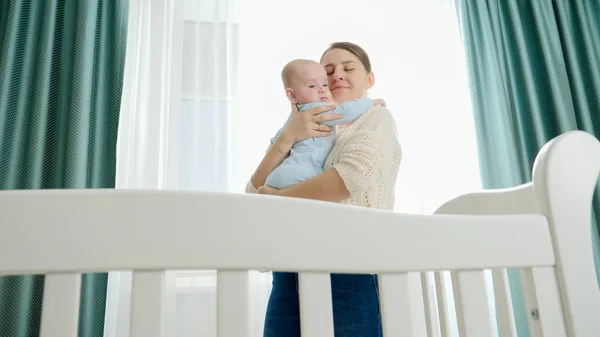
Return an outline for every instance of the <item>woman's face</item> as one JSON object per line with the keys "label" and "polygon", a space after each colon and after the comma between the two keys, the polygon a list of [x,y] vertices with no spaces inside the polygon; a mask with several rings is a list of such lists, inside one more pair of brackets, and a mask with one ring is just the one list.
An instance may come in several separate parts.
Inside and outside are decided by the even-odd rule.
{"label": "woman's face", "polygon": [[342,103],[348,101],[365,97],[367,90],[373,86],[374,82],[374,78],[373,73],[367,73],[364,66],[358,58],[348,51],[341,49],[332,49],[325,53],[321,60],[321,64],[324,66],[327,73],[329,86],[334,100],[338,103]]}

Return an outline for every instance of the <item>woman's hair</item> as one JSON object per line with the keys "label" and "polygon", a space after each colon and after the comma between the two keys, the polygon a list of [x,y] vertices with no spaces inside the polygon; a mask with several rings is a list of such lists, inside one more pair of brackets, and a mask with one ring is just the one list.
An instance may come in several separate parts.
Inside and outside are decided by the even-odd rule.
{"label": "woman's hair", "polygon": [[365,50],[356,44],[349,42],[334,42],[326,49],[321,58],[322,59],[326,53],[333,49],[341,49],[349,52],[358,58],[361,62],[365,69],[367,73],[371,73],[372,69],[369,57]]}

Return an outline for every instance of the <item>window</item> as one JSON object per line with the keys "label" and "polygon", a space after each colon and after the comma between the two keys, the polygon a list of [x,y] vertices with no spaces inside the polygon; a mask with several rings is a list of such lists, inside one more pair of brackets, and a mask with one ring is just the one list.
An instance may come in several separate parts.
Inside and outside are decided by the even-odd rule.
{"label": "window", "polygon": [[[233,152],[231,148],[232,134],[231,130],[235,125],[233,116],[237,115],[238,97],[239,23],[225,20],[224,6],[216,6],[219,11],[215,11],[215,3],[210,1],[196,1],[186,0],[185,17],[183,32],[181,100],[179,122],[180,130],[178,188],[184,190],[217,191],[230,191],[230,176],[229,171],[234,162]],[[219,16],[219,21],[214,21],[215,14]]]}

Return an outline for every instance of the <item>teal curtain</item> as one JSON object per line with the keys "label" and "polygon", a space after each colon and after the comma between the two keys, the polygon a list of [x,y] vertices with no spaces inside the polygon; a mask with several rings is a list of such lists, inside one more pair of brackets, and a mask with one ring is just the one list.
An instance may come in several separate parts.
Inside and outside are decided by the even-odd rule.
{"label": "teal curtain", "polygon": [[[465,49],[476,130],[482,182],[484,188],[502,188],[514,186],[531,181],[532,167],[535,157],[542,146],[551,139],[569,130],[584,130],[598,137],[600,132],[600,1],[596,0],[456,0],[456,7]],[[510,270],[509,274],[519,336],[529,336],[519,276],[518,271]],[[597,271],[600,251],[597,225],[600,214],[600,204],[595,193],[592,229]]]}
{"label": "teal curtain", "polygon": [[[116,146],[126,42],[127,18],[127,0],[1,0],[0,5],[0,189],[7,190],[17,189],[114,188]],[[0,277],[0,336],[22,337],[37,336],[39,332],[44,281],[43,275]],[[88,274],[83,276],[79,331],[79,336],[102,336],[103,332],[107,274]]]}

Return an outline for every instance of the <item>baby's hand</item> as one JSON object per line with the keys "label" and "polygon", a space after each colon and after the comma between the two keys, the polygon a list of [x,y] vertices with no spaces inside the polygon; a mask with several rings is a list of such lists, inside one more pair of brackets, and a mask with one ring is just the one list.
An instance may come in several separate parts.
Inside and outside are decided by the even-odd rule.
{"label": "baby's hand", "polygon": [[384,106],[382,107],[386,107],[386,102],[382,99],[373,99],[372,101],[374,105],[379,105],[377,104]]}

